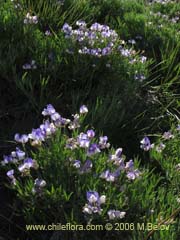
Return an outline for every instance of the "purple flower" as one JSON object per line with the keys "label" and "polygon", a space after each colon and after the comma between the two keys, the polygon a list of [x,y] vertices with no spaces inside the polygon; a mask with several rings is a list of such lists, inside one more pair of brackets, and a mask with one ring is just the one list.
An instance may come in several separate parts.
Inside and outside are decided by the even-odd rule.
{"label": "purple flower", "polygon": [[37,164],[36,161],[30,158],[26,158],[24,161],[24,163],[19,166],[18,169],[21,173],[27,173],[30,169],[31,168],[35,168],[36,169],[37,168]]}
{"label": "purple flower", "polygon": [[115,153],[116,158],[117,157],[121,157],[122,153],[122,148],[118,148]]}
{"label": "purple flower", "polygon": [[72,28],[69,24],[65,23],[62,28],[62,30],[66,35],[67,38],[71,36],[72,34]]}
{"label": "purple flower", "polygon": [[18,148],[16,148],[16,157],[20,160],[24,159],[25,155],[25,152],[21,150]]}
{"label": "purple flower", "polygon": [[99,31],[100,33],[101,29],[102,31],[103,25],[100,24],[96,22],[97,23],[92,24],[90,28],[90,30],[95,31]]}
{"label": "purple flower", "polygon": [[97,144],[93,143],[95,144],[91,144],[88,149],[87,154],[89,156],[93,155],[97,153],[101,152]]}
{"label": "purple flower", "polygon": [[14,170],[12,170],[14,169],[10,170],[5,174],[7,175],[10,180],[11,178],[11,183],[14,185],[16,185],[16,178],[14,176]]}
{"label": "purple flower", "polygon": [[122,56],[126,57],[130,57],[131,55],[131,50],[123,48],[122,46],[118,46],[120,47],[118,48]]}
{"label": "purple flower", "polygon": [[131,180],[135,180],[136,178],[140,176],[140,171],[136,169],[137,170],[131,170],[127,172],[127,178]]}
{"label": "purple flower", "polygon": [[[111,177],[110,170],[106,170],[105,172],[101,173],[100,178],[105,179],[108,181],[107,179],[109,179],[110,175]],[[114,179],[114,175],[112,178],[112,181],[114,181],[115,177]],[[111,181],[111,178],[110,179]]]}
{"label": "purple flower", "polygon": [[70,119],[62,118],[61,119],[61,125],[64,126],[70,123],[71,122]]}
{"label": "purple flower", "polygon": [[125,169],[128,170],[133,170],[134,168],[134,163],[132,159],[127,162],[126,163]]}
{"label": "purple flower", "polygon": [[34,183],[35,187],[42,188],[46,186],[46,181],[42,179],[37,178],[37,180],[36,178]]}
{"label": "purple flower", "polygon": [[147,57],[143,56],[141,56],[140,61],[142,63],[146,62],[147,61]]}
{"label": "purple flower", "polygon": [[5,174],[11,179],[15,178],[14,177],[14,170],[12,169],[13,170],[10,170]]}
{"label": "purple flower", "polygon": [[109,38],[111,36],[111,32],[109,31],[102,31],[101,34],[102,37],[105,38]]}
{"label": "purple flower", "polygon": [[43,138],[50,136],[56,132],[56,128],[54,124],[49,122],[48,120],[44,122],[45,123],[40,125],[41,133],[38,129],[38,136],[39,138],[42,133],[42,137],[41,135],[42,139],[41,140],[36,138],[37,139],[33,139],[39,141],[43,141]]}
{"label": "purple flower", "polygon": [[89,204],[85,204],[85,206],[83,208],[83,213],[88,214],[90,215],[94,213],[94,214],[99,213],[97,214],[101,214],[102,210],[100,207],[100,206],[93,205]]}
{"label": "purple flower", "polygon": [[110,170],[106,170],[105,172],[101,173],[100,178],[104,179],[108,182],[114,182],[120,174],[120,169],[119,168],[113,173],[111,173]]}
{"label": "purple flower", "polygon": [[96,213],[101,214],[102,210],[101,208],[101,204],[104,204],[106,200],[106,196],[105,195],[99,196],[99,193],[95,191],[88,191],[86,194],[87,199],[88,203],[89,204],[85,204],[85,206],[83,208],[83,212],[87,214],[91,214]]}
{"label": "purple flower", "polygon": [[28,138],[39,142],[45,141],[45,134],[41,128],[37,128],[39,129],[33,129],[31,134],[27,135],[30,137]]}
{"label": "purple flower", "polygon": [[116,178],[120,176],[120,173],[121,167],[118,167],[113,173],[114,177]]}
{"label": "purple flower", "polygon": [[111,48],[110,47],[106,47],[102,49],[102,56],[105,56],[110,54],[111,52]]}
{"label": "purple flower", "polygon": [[66,119],[66,118],[61,117],[55,121],[54,122],[55,126],[58,127],[63,127],[69,124],[71,121],[70,119]]}
{"label": "purple flower", "polygon": [[89,148],[90,142],[89,138],[88,138],[87,134],[81,133],[80,133],[77,139],[78,142],[80,147],[85,148]]}
{"label": "purple flower", "polygon": [[24,164],[27,164],[28,168],[36,168],[37,164],[36,161],[31,158],[27,158],[24,160]]}
{"label": "purple flower", "polygon": [[46,181],[42,179],[37,178],[36,180],[35,178],[34,185],[34,189],[33,187],[32,192],[37,194],[41,195],[42,193],[43,188],[46,186]]}
{"label": "purple flower", "polygon": [[92,39],[96,39],[96,34],[93,32],[89,32],[88,34],[88,38],[92,40]]}
{"label": "purple flower", "polygon": [[17,133],[16,135],[15,133],[15,138],[14,136],[15,141],[19,143],[23,143],[23,144],[28,142],[28,135],[24,134],[21,135]]}
{"label": "purple flower", "polygon": [[56,114],[56,111],[52,105],[50,104],[48,104],[46,108],[44,108],[43,112],[42,110],[42,115],[45,116],[50,116],[54,114],[55,112]]}
{"label": "purple flower", "polygon": [[81,166],[81,161],[80,160],[76,160],[73,162],[73,166],[76,168],[80,168]]}
{"label": "purple flower", "polygon": [[99,148],[102,149],[109,148],[110,146],[110,145],[108,142],[107,144],[108,138],[107,136],[100,136],[98,146],[99,144]]}
{"label": "purple flower", "polygon": [[90,138],[91,139],[92,138],[96,135],[95,134],[94,130],[87,130],[87,133],[86,133],[89,139]]}
{"label": "purple flower", "polygon": [[84,114],[88,113],[88,109],[87,106],[83,105],[80,107],[80,114]]}
{"label": "purple flower", "polygon": [[124,169],[124,157],[122,155],[122,148],[118,148],[115,153],[115,154],[110,155],[109,160],[115,164],[115,165],[120,166],[121,166],[121,169]]}
{"label": "purple flower", "polygon": [[98,192],[94,191],[88,191],[86,194],[87,199],[90,204],[97,203],[99,200],[99,196]]}
{"label": "purple flower", "polygon": [[56,121],[61,119],[61,115],[59,113],[55,112],[56,113],[51,114],[51,119],[52,121]]}
{"label": "purple flower", "polygon": [[151,143],[148,137],[145,137],[141,140],[140,144],[141,142],[140,148],[144,150],[144,151],[148,151],[154,147],[154,144],[151,144]]}
{"label": "purple flower", "polygon": [[174,137],[174,135],[169,131],[166,132],[165,131],[162,137],[163,138],[166,140],[173,139]]}
{"label": "purple flower", "polygon": [[16,151],[11,152],[11,156],[14,158],[18,158],[16,159],[20,160],[24,159],[25,156],[25,152],[24,152],[18,148],[16,148]]}
{"label": "purple flower", "polygon": [[2,166],[6,166],[5,165],[10,163],[13,162],[13,157],[10,155],[6,156],[8,155],[4,155],[3,157],[3,161],[1,163]]}
{"label": "purple flower", "polygon": [[116,210],[112,209],[114,210],[109,210],[107,214],[108,214],[110,220],[119,219],[117,218],[121,219],[125,217],[126,213],[127,212],[122,212],[118,210]]}
{"label": "purple flower", "polygon": [[97,49],[91,49],[90,54],[94,56],[98,56],[99,54],[99,50]]}

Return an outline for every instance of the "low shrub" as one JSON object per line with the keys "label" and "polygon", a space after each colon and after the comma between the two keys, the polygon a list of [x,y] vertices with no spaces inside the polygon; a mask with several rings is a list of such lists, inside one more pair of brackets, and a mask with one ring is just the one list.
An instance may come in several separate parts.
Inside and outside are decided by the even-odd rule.
{"label": "low shrub", "polygon": [[[134,239],[138,236],[147,236],[150,229],[146,227],[141,233],[137,227],[138,223],[146,223],[159,224],[161,219],[166,219],[166,225],[170,224],[169,217],[178,205],[178,203],[172,191],[164,185],[162,176],[149,171],[141,167],[139,159],[131,160],[127,159],[122,152],[122,148],[114,149],[108,141],[107,136],[96,136],[96,131],[88,127],[82,128],[81,123],[87,117],[88,110],[85,105],[81,106],[79,113],[73,115],[72,120],[62,117],[49,103],[42,113],[45,118],[39,128],[35,129],[29,134],[15,134],[15,140],[20,145],[10,155],[6,155],[1,163],[3,168],[7,170],[7,176],[10,182],[7,186],[15,192],[14,206],[13,215],[19,215],[25,219],[25,224],[45,224],[60,223],[65,224],[68,222],[72,224],[100,224],[104,225],[110,222],[114,224],[119,221],[123,223],[127,222],[131,224],[132,229],[124,233],[120,231],[110,232],[102,231],[100,235],[106,238],[111,237],[123,236],[127,238],[133,235]],[[31,232],[31,239],[37,239],[42,236],[44,239],[50,239],[51,233],[43,232]],[[153,146],[146,137],[141,143],[141,147],[145,150],[150,150]],[[164,236],[175,236],[171,228],[170,231],[155,233],[155,237]],[[80,236],[85,236],[86,233],[76,232],[71,234],[76,240]],[[55,230],[51,237],[58,236]],[[159,145],[158,151],[163,148],[163,145]],[[92,237],[91,234],[86,236]],[[166,200],[164,197],[166,192]]]}

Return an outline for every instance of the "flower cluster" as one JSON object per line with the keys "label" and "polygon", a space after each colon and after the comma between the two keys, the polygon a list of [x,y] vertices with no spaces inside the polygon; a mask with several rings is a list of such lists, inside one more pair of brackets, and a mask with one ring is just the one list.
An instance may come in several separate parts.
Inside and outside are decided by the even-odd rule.
{"label": "flower cluster", "polygon": [[129,40],[128,41],[129,44],[130,42],[131,46],[130,48],[125,46],[125,41],[121,41],[120,44],[119,46],[118,44],[117,50],[122,56],[127,58],[129,59],[129,63],[131,64],[138,63],[136,62],[144,64],[147,60],[147,57],[142,55],[137,55],[137,52],[133,49],[133,45],[137,43],[136,42],[134,39],[131,39]]}
{"label": "flower cluster", "polygon": [[[88,191],[86,194],[87,201],[88,201],[83,208],[83,213],[87,215],[97,214],[101,214],[103,210],[101,207],[102,204],[105,204],[106,200],[106,196],[104,195],[99,196],[99,193],[96,191]],[[114,210],[108,210],[107,214],[110,220],[119,219],[125,218],[126,212],[117,210],[112,209]]]}
{"label": "flower cluster", "polygon": [[140,142],[141,143],[140,148],[144,150],[144,151],[148,151],[152,149],[154,149],[158,152],[160,153],[165,149],[166,145],[163,141],[167,141],[175,138],[175,134],[179,132],[180,130],[180,125],[178,125],[174,132],[173,132],[169,130],[170,131],[165,131],[161,136],[160,141],[159,143],[155,145],[154,142],[152,145],[150,141],[150,140],[147,136],[143,138]]}
{"label": "flower cluster", "polygon": [[[1,163],[2,166],[4,166],[8,164],[15,164],[13,165],[17,166],[17,170],[20,174],[21,172],[21,176],[26,176],[30,175],[30,170],[31,168],[38,169],[38,165],[36,161],[31,158],[27,157],[24,151],[23,152],[20,148],[16,148],[16,151],[12,151],[11,154],[3,157],[3,161]],[[11,178],[12,184],[16,185],[16,179],[14,175],[16,170],[12,169],[7,172],[7,175],[10,180]]]}
{"label": "flower cluster", "polygon": [[102,210],[101,208],[101,204],[104,204],[106,200],[106,196],[105,195],[99,196],[99,193],[95,191],[89,191],[86,193],[86,197],[88,202],[83,208],[83,212],[86,214],[91,214],[95,213],[96,215],[96,213],[101,214]]}
{"label": "flower cluster", "polygon": [[[73,150],[79,148],[84,149],[85,152],[84,152],[87,157],[91,157],[95,155],[96,154],[100,153],[103,149],[108,148],[110,147],[107,136],[100,136],[98,143],[93,142],[95,135],[95,134],[94,130],[90,129],[91,130],[87,130],[86,133],[81,132],[76,138],[71,138],[67,139],[66,146],[66,148]],[[79,170],[79,174],[90,172],[91,169],[93,165],[92,161],[89,159],[87,159],[83,164],[82,161],[78,160],[71,161],[72,166]]]}
{"label": "flower cluster", "polygon": [[[69,129],[74,129],[80,126],[79,121],[79,114],[73,115],[75,119],[71,120],[64,118],[58,113],[56,111],[52,105],[48,104],[46,108],[42,112],[42,116],[50,118],[44,121],[37,129],[32,129],[32,132],[28,134],[22,134],[16,133],[14,137],[15,141],[24,145],[29,142],[32,146],[39,146],[49,138],[56,132],[59,127],[63,127],[69,124]],[[26,156],[26,153],[17,147],[15,151],[11,152],[11,154],[3,156],[3,160],[0,164],[4,166],[11,163],[16,165],[18,171],[22,177],[25,176],[30,175],[31,168],[38,169],[38,165],[36,161],[31,158]],[[39,193],[41,189],[45,186],[44,182],[41,178],[41,182],[40,180],[35,181],[35,185],[33,191]],[[16,179],[14,175],[16,170],[12,169],[7,172],[7,175],[14,185],[16,183]],[[88,160],[82,167],[80,171],[82,173],[87,171],[87,169],[91,167],[91,164]],[[87,107],[84,104],[80,109],[80,115],[86,114],[88,111]],[[93,131],[88,131],[87,134],[88,137],[91,138],[93,137],[94,133]],[[79,135],[81,136],[79,139],[80,144],[83,144],[83,136]],[[89,150],[90,154],[95,150],[91,145]]]}
{"label": "flower cluster", "polygon": [[[89,129],[85,132],[82,132],[75,137],[71,137],[66,140],[66,148],[71,150],[72,151],[78,149],[82,149],[84,153],[84,155],[88,158],[84,161],[83,161],[79,159],[72,160],[74,159],[70,159],[70,165],[77,169],[79,174],[89,173],[91,170],[93,166],[93,160],[92,162],[93,157],[99,154],[103,153],[103,149],[107,149],[110,147],[110,143],[108,141],[108,137],[106,136],[100,136],[99,139],[95,138],[95,132],[93,129]],[[128,180],[134,180],[139,177],[141,173],[140,172],[139,170],[134,168],[134,164],[133,160],[129,160],[128,162],[125,162],[125,157],[122,153],[122,148],[118,148],[113,155],[111,153],[107,161],[107,164],[109,164],[109,168],[99,174],[99,178],[104,179],[108,182],[114,182],[117,180],[121,173],[125,174]],[[71,122],[68,127],[71,129],[75,129],[69,126],[71,126],[73,122]],[[113,172],[111,169],[114,168]]]}
{"label": "flower cluster", "polygon": [[78,145],[81,148],[87,149],[87,155],[90,156],[101,151],[101,149],[107,148],[111,145],[107,142],[108,140],[107,136],[101,136],[98,143],[92,143],[92,141],[94,138],[95,134],[94,130],[90,129],[89,131],[88,129],[86,133],[81,132],[77,137],[78,138],[71,139],[73,138],[68,139],[67,146],[66,144],[67,148],[75,149]]}
{"label": "flower cluster", "polygon": [[[78,45],[78,53],[85,55],[89,55],[97,57],[101,57],[110,55],[114,53],[119,54],[123,57],[128,58],[130,64],[139,63],[145,64],[147,57],[139,55],[132,46],[136,44],[136,40],[130,39],[127,41],[128,47],[125,47],[126,43],[124,40],[120,40],[118,35],[115,30],[110,29],[110,26],[104,25],[98,23],[94,23],[88,28],[85,21],[77,21],[76,24],[78,28],[74,29],[67,23],[63,24],[62,30],[64,33],[66,38],[71,40],[71,43]],[[66,52],[73,55],[74,51],[71,46],[71,49],[67,49]],[[111,64],[107,63],[105,67],[111,67]],[[144,80],[144,75],[140,76],[140,80]],[[93,64],[92,66],[94,67],[97,65]],[[139,35],[137,38],[138,39]]]}
{"label": "flower cluster", "polygon": [[105,56],[111,54],[116,43],[118,39],[118,35],[115,31],[111,29],[106,25],[102,25],[98,23],[93,24],[88,28],[85,21],[77,21],[76,24],[78,27],[78,29],[73,30],[71,26],[69,24],[65,23],[63,26],[62,30],[65,34],[66,39],[67,38],[71,38],[73,41],[78,43],[80,48],[79,47],[79,52],[80,54],[84,54],[91,55],[99,57]]}
{"label": "flower cluster", "polygon": [[[100,136],[99,141],[97,142],[91,142],[94,140],[95,134],[94,130],[90,129],[85,133],[81,132],[76,138],[68,138],[66,144],[66,148],[72,150],[79,148],[81,148],[85,150],[84,154],[85,153],[87,157],[91,157],[95,155],[96,154],[101,153],[102,150],[110,147],[110,143],[108,143],[108,139],[107,136]],[[116,181],[119,176],[121,171],[126,173],[127,178],[131,180],[133,180],[140,176],[140,172],[138,169],[134,169],[134,165],[133,160],[131,160],[125,163],[125,157],[122,153],[122,148],[118,148],[115,152],[115,154],[111,154],[107,162],[108,163],[115,165],[117,168],[112,172],[108,169],[101,173],[99,177],[106,180],[108,182],[112,182]],[[81,174],[89,172],[92,169],[93,163],[90,159],[88,159],[83,163],[79,160],[74,160],[73,162],[72,158],[70,161],[73,167],[75,167],[79,172]]]}
{"label": "flower cluster", "polygon": [[65,126],[70,123],[71,123],[72,125],[73,121],[72,122],[68,119],[61,117],[61,115],[55,111],[54,107],[50,104],[48,104],[46,108],[42,111],[42,115],[46,117],[47,117],[51,118],[46,120],[40,126],[40,127],[36,129],[32,129],[32,132],[28,134],[23,134],[21,135],[17,133],[16,135],[15,133],[15,141],[19,143],[24,143],[22,144],[29,142],[34,146],[40,146],[42,143],[43,142],[54,134],[59,127],[61,127]]}
{"label": "flower cluster", "polygon": [[154,16],[155,18],[159,18],[159,17],[163,19],[164,20],[169,21],[167,22],[175,24],[179,22],[180,17],[179,16],[179,12],[175,13],[178,15],[174,15],[176,16],[170,18],[168,15],[164,14],[163,14],[160,12],[159,11],[157,12],[150,11],[150,15]]}
{"label": "flower cluster", "polygon": [[128,49],[121,45],[118,47],[118,49],[122,56],[126,57],[130,57],[134,55],[135,55],[136,52],[132,49]]}
{"label": "flower cluster", "polygon": [[[29,143],[33,146],[39,147],[48,139],[54,135],[58,129],[67,127],[71,132],[71,136],[65,137],[66,141],[64,145],[66,153],[69,153],[69,160],[70,166],[76,170],[79,176],[83,174],[92,172],[93,164],[93,160],[101,157],[100,154],[106,155],[103,152],[108,150],[110,146],[107,136],[100,136],[98,139],[94,130],[90,129],[79,133],[76,129],[80,127],[81,120],[86,113],[88,113],[88,108],[84,105],[80,107],[79,112],[74,115],[72,120],[64,118],[59,114],[51,104],[49,104],[43,109],[42,114],[45,118],[43,122],[38,128],[34,129],[28,134],[22,134],[16,133],[14,138],[17,143],[21,143],[24,146]],[[115,182],[121,174],[126,176],[127,180],[134,180],[140,176],[140,171],[134,168],[134,164],[133,160],[125,161],[125,157],[122,153],[122,148],[119,148],[111,153],[108,158],[105,165],[110,167],[101,173],[101,169],[93,171],[93,177],[95,173],[97,179],[100,181],[105,180],[108,182]],[[18,148],[9,155],[4,157],[2,164],[3,166],[9,164],[9,163],[14,164],[14,168],[7,172],[7,176],[11,180],[12,184],[16,184],[18,177],[16,180],[15,173],[20,177],[31,176],[31,169],[37,170],[39,167],[37,161],[26,155],[26,153],[19,148]],[[101,214],[103,210],[102,211],[101,205],[106,203],[106,196],[104,195],[100,196],[97,191],[87,191],[87,199],[88,203],[83,207],[83,211],[86,215]],[[31,193],[41,195],[46,184],[46,181],[41,178],[35,178]],[[125,216],[125,212],[121,212],[118,210],[109,210],[108,213],[109,219],[122,218]],[[78,149],[84,157],[80,160],[74,158]]]}
{"label": "flower cluster", "polygon": [[122,148],[118,148],[115,152],[115,154],[111,154],[108,160],[108,162],[109,162],[116,166],[117,168],[112,172],[108,169],[101,173],[100,178],[104,179],[108,182],[113,182],[117,180],[117,179],[120,175],[120,173],[125,173],[128,179],[133,180],[134,180],[138,177],[139,177],[141,173],[140,172],[138,169],[134,169],[134,163],[132,159],[125,163],[124,161],[126,156],[122,155]]}
{"label": "flower cluster", "polygon": [[32,15],[28,12],[26,15],[25,19],[24,20],[24,24],[37,24],[38,22],[38,17],[34,15],[35,16]]}
{"label": "flower cluster", "polygon": [[17,163],[25,158],[25,152],[21,150],[19,149],[21,148],[16,148],[16,151],[11,152],[11,154],[9,155],[5,155],[3,161],[1,163],[3,166],[8,164],[11,163]]}

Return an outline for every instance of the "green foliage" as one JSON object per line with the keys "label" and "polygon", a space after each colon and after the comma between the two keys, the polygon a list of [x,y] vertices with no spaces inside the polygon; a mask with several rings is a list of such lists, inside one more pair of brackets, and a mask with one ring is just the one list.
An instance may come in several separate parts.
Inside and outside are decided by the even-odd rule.
{"label": "green foliage", "polygon": [[[70,116],[81,104],[86,104],[91,110],[82,124],[82,131],[89,126],[96,129],[97,134],[103,133],[107,135],[114,146],[122,146],[128,157],[135,156],[135,165],[141,169],[142,173],[141,177],[132,182],[128,181],[122,173],[117,186],[105,183],[96,176],[107,167],[105,163],[109,154],[107,150],[99,157],[93,159],[93,173],[82,175],[77,174],[77,169],[73,168],[69,158],[86,160],[83,150],[72,151],[65,149],[65,143],[70,135],[69,131],[60,130],[41,147],[31,152],[31,148],[27,147],[27,152],[35,158],[40,166],[38,171],[32,171],[30,176],[23,178],[19,177],[12,199],[11,206],[8,210],[13,209],[12,214],[25,218],[27,223],[36,223],[45,224],[59,221],[77,223],[85,222],[82,208],[86,202],[86,191],[92,189],[97,190],[101,194],[107,194],[107,201],[102,214],[99,218],[93,219],[94,223],[104,223],[108,221],[105,213],[110,207],[124,209],[127,213],[126,218],[121,220],[129,222],[159,223],[161,219],[175,220],[168,231],[154,231],[149,239],[179,239],[179,226],[178,213],[170,217],[178,208],[179,188],[179,171],[177,166],[179,162],[179,132],[172,127],[175,120],[179,120],[179,75],[180,71],[179,58],[180,23],[178,19],[180,10],[180,3],[176,1],[165,4],[139,0],[65,0],[63,4],[57,1],[44,0],[22,0],[6,1],[0,0],[0,94],[1,98],[0,107],[0,149],[3,155],[7,148],[14,147],[14,142],[6,142],[17,132],[26,132],[40,122],[40,112],[46,104],[51,103],[66,116]],[[78,43],[66,38],[61,30],[66,22],[75,29],[77,20],[85,20],[88,27],[95,22],[107,25],[118,33],[117,47],[110,55],[99,58],[94,56],[80,54]],[[160,153],[152,149],[149,157],[140,152],[139,139],[146,134],[155,136],[171,127],[174,137],[170,140],[165,140],[160,136],[155,143],[156,147],[162,140],[166,145],[165,149]],[[133,232],[109,234],[104,234],[102,239],[115,239],[119,238],[138,240],[147,238],[149,231],[138,231],[136,228]],[[35,177],[42,177],[47,181],[47,185],[41,197],[32,194]],[[59,234],[39,233],[29,233],[28,237],[34,240],[41,239],[60,238]],[[118,44],[135,51],[131,58],[122,56],[118,50]],[[24,20],[28,12],[38,18],[38,24],[24,24]],[[92,239],[92,234],[72,233],[72,239]],[[30,63],[33,59],[37,68],[33,69],[23,69],[24,64]],[[143,64],[140,60],[140,55],[145,55],[149,61]],[[136,39],[136,44],[127,43],[131,39]],[[145,76],[144,80],[136,78],[138,75]],[[97,239],[101,239],[103,235],[98,235]],[[6,222],[9,217],[3,216]],[[46,29],[51,33],[46,35]],[[74,131],[74,137],[79,133]],[[123,191],[118,189],[123,186]],[[65,235],[64,240],[69,237]]]}

